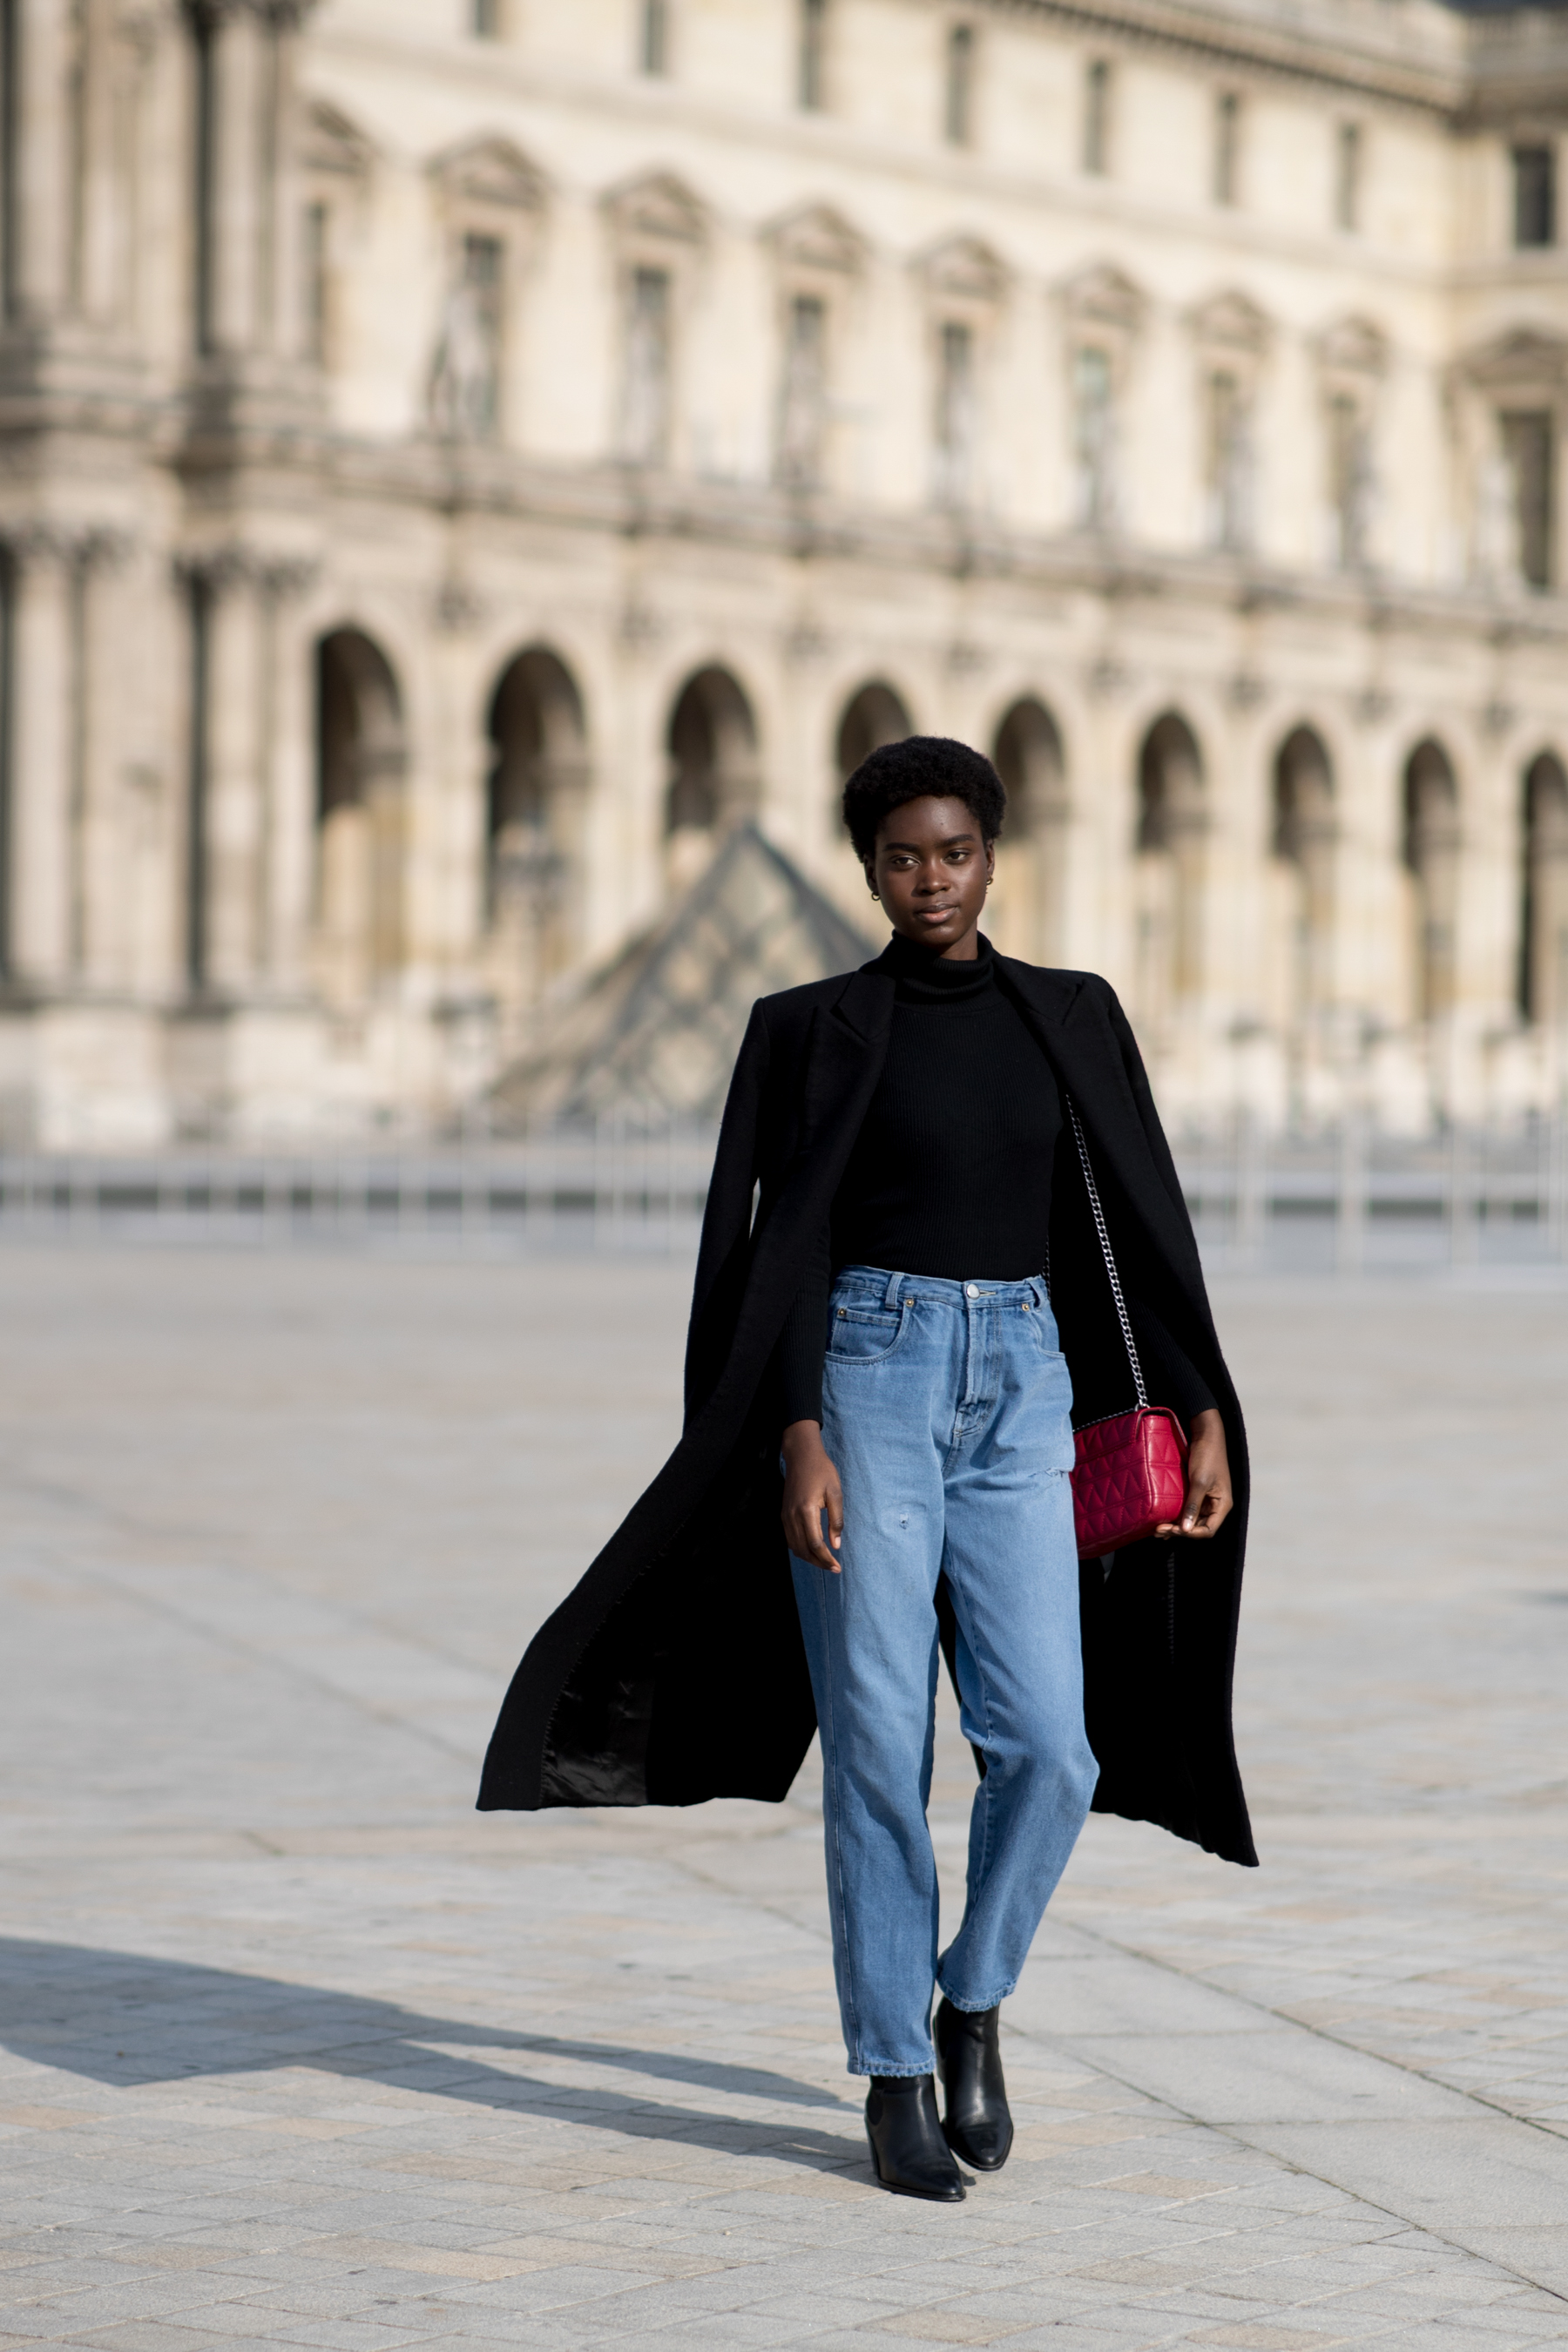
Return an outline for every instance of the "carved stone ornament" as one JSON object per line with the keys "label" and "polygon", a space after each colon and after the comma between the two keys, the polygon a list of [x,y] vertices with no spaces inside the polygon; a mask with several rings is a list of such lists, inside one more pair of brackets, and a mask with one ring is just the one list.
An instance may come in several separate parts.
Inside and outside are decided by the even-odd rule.
{"label": "carved stone ornament", "polygon": [[485,603],[470,584],[456,577],[448,577],[438,585],[433,600],[433,614],[437,630],[447,635],[470,635],[482,625],[487,614]]}
{"label": "carved stone ornament", "polygon": [[673,174],[660,173],[641,177],[609,194],[605,203],[622,237],[658,243],[694,246],[703,241],[707,231],[707,212],[696,196]]}
{"label": "carved stone ornament", "polygon": [[1229,289],[1206,299],[1189,312],[1189,323],[1195,338],[1207,348],[1258,357],[1267,349],[1272,333],[1269,322],[1259,308],[1244,293]]}
{"label": "carved stone ornament", "polygon": [[435,158],[429,166],[431,175],[449,205],[526,212],[537,211],[543,205],[546,190],[543,175],[514,144],[500,136],[488,136],[468,141]]}
{"label": "carved stone ornament", "polygon": [[121,568],[134,553],[138,543],[134,534],[121,526],[41,518],[0,523],[0,544],[23,571],[58,566],[65,569],[112,571]]}
{"label": "carved stone ornament", "polygon": [[1131,335],[1141,325],[1148,308],[1147,298],[1138,287],[1120,270],[1109,264],[1096,263],[1080,271],[1062,286],[1059,296],[1069,318],[1078,322],[1100,324]]}
{"label": "carved stone ornament", "polygon": [[311,100],[304,110],[300,131],[299,160],[305,169],[313,173],[348,179],[362,179],[368,173],[374,155],[371,141],[336,108],[321,100]]}
{"label": "carved stone ornament", "polygon": [[852,277],[863,267],[867,249],[865,241],[836,210],[825,205],[812,205],[790,214],[773,229],[770,236],[780,261],[791,268]]}
{"label": "carved stone ornament", "polygon": [[241,15],[252,15],[271,29],[278,32],[296,31],[317,4],[317,0],[182,0],[186,17],[199,33],[209,34]]}
{"label": "carved stone ornament", "polygon": [[172,569],[177,586],[202,585],[216,595],[242,587],[253,589],[269,600],[280,602],[307,593],[320,574],[320,559],[308,552],[265,549],[236,539],[206,548],[184,550],[174,556]]}
{"label": "carved stone ornament", "polygon": [[945,299],[978,305],[995,304],[1005,293],[1009,274],[1005,266],[991,247],[974,236],[960,236],[947,239],[927,253],[920,266],[930,292]]}
{"label": "carved stone ornament", "polygon": [[1387,339],[1374,324],[1363,318],[1352,316],[1334,323],[1325,331],[1317,342],[1318,364],[1330,374],[1370,380],[1382,377],[1388,366]]}
{"label": "carved stone ornament", "polygon": [[1524,327],[1478,349],[1459,363],[1458,373],[1471,383],[1501,391],[1527,388],[1556,392],[1568,381],[1568,339],[1531,328]]}

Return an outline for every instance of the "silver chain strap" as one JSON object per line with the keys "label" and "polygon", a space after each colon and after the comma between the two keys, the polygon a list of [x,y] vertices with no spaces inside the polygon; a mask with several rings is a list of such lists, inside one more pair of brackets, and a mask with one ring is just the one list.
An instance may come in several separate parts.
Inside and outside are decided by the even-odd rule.
{"label": "silver chain strap", "polygon": [[1133,1378],[1139,1409],[1147,1410],[1148,1401],[1139,1354],[1110,1241],[1104,1214],[1078,1111],[1070,1095],[1063,1097],[1071,1124],[1094,1220]]}

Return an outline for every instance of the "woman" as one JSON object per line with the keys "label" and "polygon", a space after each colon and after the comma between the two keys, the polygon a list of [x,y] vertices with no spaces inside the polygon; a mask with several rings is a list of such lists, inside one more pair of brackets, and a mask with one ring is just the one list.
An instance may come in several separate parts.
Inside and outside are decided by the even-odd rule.
{"label": "woman", "polygon": [[[871,2076],[866,2119],[877,2178],[897,2192],[951,2201],[965,2193],[955,2158],[994,2170],[1011,2146],[997,2018],[1090,1805],[1161,1823],[1240,1864],[1255,1861],[1231,1741],[1228,1708],[1247,1492],[1244,1433],[1210,1318],[1190,1223],[1131,1031],[1105,982],[1002,959],[978,933],[1005,800],[992,765],[961,743],[917,737],[874,752],[845,787],[846,821],[894,938],[861,971],[764,999],[754,1008],[727,1104],[703,1230],[688,1350],[686,1429],[671,1460],[522,1660],[490,1743],[480,1807],[695,1801],[721,1793],[782,1799],[820,1725],[834,1960],[850,2071]],[[1188,1426],[1190,1483],[1179,1522],[1079,1575],[1069,1490],[1074,1426],[1128,1408],[1132,1381],[1070,1120],[1079,1120],[1151,1391]],[[956,1937],[938,1956],[936,1874],[925,1821],[940,1637],[983,1777],[972,1817],[966,1909]]]}

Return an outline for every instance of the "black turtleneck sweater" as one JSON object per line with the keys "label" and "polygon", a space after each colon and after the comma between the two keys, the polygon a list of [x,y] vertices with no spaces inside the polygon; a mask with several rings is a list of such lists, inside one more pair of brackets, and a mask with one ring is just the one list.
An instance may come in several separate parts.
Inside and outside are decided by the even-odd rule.
{"label": "black turtleneck sweater", "polygon": [[996,983],[993,950],[983,938],[975,961],[949,961],[897,937],[872,968],[889,973],[898,983],[886,1062],[818,1245],[782,1338],[779,1351],[784,1423],[819,1419],[831,1276],[855,1263],[944,1279],[1024,1280],[1046,1271],[1052,1160],[1063,1117],[1050,1065],[1014,1004]]}

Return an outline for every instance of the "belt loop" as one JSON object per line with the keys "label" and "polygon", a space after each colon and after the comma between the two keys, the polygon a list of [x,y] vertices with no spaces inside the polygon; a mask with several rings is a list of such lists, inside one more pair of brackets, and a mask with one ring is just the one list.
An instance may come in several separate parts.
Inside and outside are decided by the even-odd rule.
{"label": "belt loop", "polygon": [[885,1294],[883,1305],[886,1311],[892,1311],[898,1307],[900,1289],[903,1277],[900,1272],[890,1274]]}

